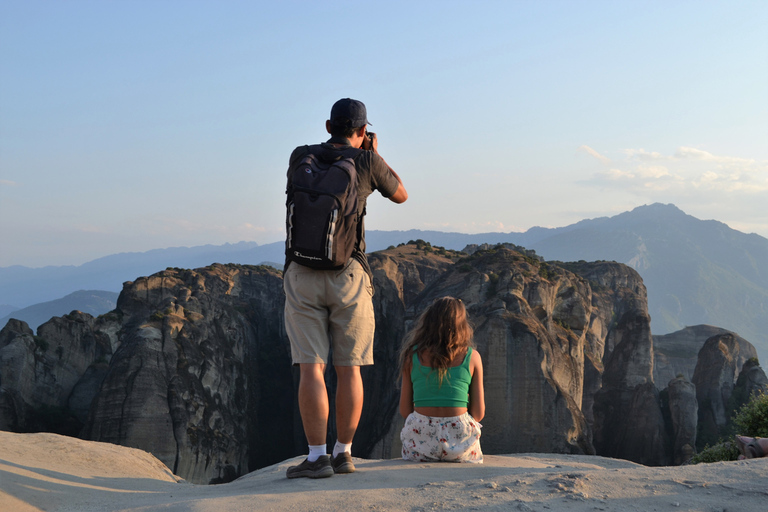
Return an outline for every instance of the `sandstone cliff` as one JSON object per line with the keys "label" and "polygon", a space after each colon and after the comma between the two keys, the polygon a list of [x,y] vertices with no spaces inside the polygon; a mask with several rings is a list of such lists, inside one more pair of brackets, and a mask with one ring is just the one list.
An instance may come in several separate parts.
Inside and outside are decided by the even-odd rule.
{"label": "sandstone cliff", "polygon": [[0,333],[0,429],[20,431],[44,430],[76,435],[85,420],[91,403],[103,379],[111,356],[118,343],[117,333],[118,325],[116,316],[109,315],[97,320],[87,314],[74,312],[61,318],[55,317],[38,328],[38,336],[34,335],[25,322],[10,320]]}
{"label": "sandstone cliff", "polygon": [[647,304],[647,293],[639,274],[626,266],[612,262],[586,263],[581,262],[564,265],[589,281],[593,295],[593,312],[587,353],[589,364],[585,367],[587,400],[592,403],[591,419],[594,446],[598,454],[631,460],[650,465],[660,465],[669,463],[668,441],[658,393],[653,384],[653,348]]}
{"label": "sandstone cliff", "polygon": [[[664,428],[658,396],[653,387],[650,355],[652,350],[644,287],[636,272],[623,265],[611,263],[549,265],[532,256],[499,247],[479,251],[459,261],[440,275],[431,274],[432,281],[409,303],[403,290],[397,293],[400,301],[389,299],[387,308],[405,312],[404,320],[396,324],[408,326],[433,299],[446,294],[460,297],[467,305],[476,330],[475,339],[484,361],[488,413],[484,421],[483,445],[487,453],[542,451],[569,453],[595,453],[592,430],[593,405],[597,399],[601,423],[594,430],[600,433],[599,439],[615,457],[626,453],[645,463],[658,464],[666,463]],[[392,264],[388,250],[371,257],[378,288],[399,290],[399,283],[409,282],[401,269],[405,266]],[[382,404],[393,416],[391,429],[378,448],[375,456],[399,456],[399,418],[396,414],[396,394]],[[603,387],[604,358],[610,359],[609,386]],[[394,352],[388,366],[395,365]],[[576,274],[562,267],[573,268]]]}
{"label": "sandstone cliff", "polygon": [[741,345],[734,335],[729,333],[713,336],[706,341],[700,352],[692,381],[696,388],[697,401],[699,405],[698,414],[698,426],[699,430],[698,443],[699,449],[707,444],[715,444],[726,432],[726,427],[733,411],[728,405],[736,382],[735,377],[739,369],[738,362],[740,358]]}
{"label": "sandstone cliff", "polygon": [[126,283],[118,301],[118,309],[123,317],[123,331],[120,348],[113,357],[109,372],[95,400],[83,436],[88,439],[142,448],[151,452],[178,474],[193,482],[216,482],[230,480],[261,463],[281,460],[293,452],[291,429],[293,392],[288,350],[284,342],[280,274],[273,269],[226,265],[214,265],[197,271],[174,269]]}

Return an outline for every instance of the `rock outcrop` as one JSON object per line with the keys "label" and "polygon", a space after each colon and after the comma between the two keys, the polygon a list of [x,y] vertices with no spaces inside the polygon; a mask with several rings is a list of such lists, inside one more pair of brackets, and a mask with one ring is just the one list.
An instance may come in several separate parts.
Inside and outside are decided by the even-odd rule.
{"label": "rock outcrop", "polygon": [[461,261],[437,280],[417,298],[413,310],[414,315],[418,314],[435,298],[446,295],[458,296],[467,304],[470,316],[475,326],[475,338],[478,350],[484,361],[486,403],[491,405],[484,421],[483,443],[486,453],[509,453],[546,450],[562,453],[594,453],[589,429],[581,409],[583,378],[585,333],[588,329],[591,310],[589,285],[585,280],[568,272],[506,249],[479,252]]}
{"label": "rock outcrop", "polygon": [[55,317],[38,328],[38,335],[34,336],[26,323],[11,319],[0,333],[0,428],[17,431],[34,431],[43,430],[76,435],[86,418],[90,404],[101,383],[106,367],[117,344],[117,318],[110,315],[96,320],[90,315],[75,311],[61,318]]}
{"label": "rock outcrop", "polygon": [[756,395],[768,393],[768,378],[762,368],[760,367],[756,358],[751,358],[745,362],[740,372],[727,405],[727,410],[730,417],[752,398]]}
{"label": "rock outcrop", "polygon": [[598,454],[618,458],[622,458],[649,465],[669,464],[668,442],[658,393],[653,382],[653,344],[650,332],[650,318],[647,311],[647,292],[638,273],[626,266],[611,262],[596,263],[571,263],[564,266],[588,280],[592,289],[594,314],[590,321],[591,329],[587,354],[589,363],[585,369],[585,391],[591,395],[584,400],[592,403],[593,443]]}
{"label": "rock outcrop", "polygon": [[730,417],[729,400],[733,392],[737,373],[740,350],[740,345],[734,334],[719,334],[708,339],[700,351],[692,381],[696,388],[698,407],[698,448],[702,448],[707,444],[715,444],[725,433],[725,427]]}
{"label": "rock outcrop", "polygon": [[[635,451],[628,454],[646,463],[661,464],[666,461],[664,427],[657,393],[653,387],[651,355],[652,348],[644,289],[639,274],[623,265],[611,263],[550,265],[530,256],[499,247],[491,250],[480,250],[435,278],[411,303],[400,307],[406,312],[405,324],[409,325],[434,298],[445,295],[457,296],[466,303],[475,326],[475,339],[484,361],[486,396],[489,412],[484,420],[483,445],[487,453],[514,453],[534,450],[567,453],[596,453],[592,435],[593,403],[598,402],[600,421],[614,421],[611,428],[595,425],[606,448],[632,443]],[[393,448],[377,456],[398,456],[398,439],[390,439],[385,445]],[[389,282],[404,281],[395,267],[390,265]],[[401,420],[395,415],[389,435],[396,438]],[[609,386],[604,389],[602,375],[609,368]],[[374,258],[372,265],[377,272],[381,272]],[[611,358],[608,367],[603,362],[605,357]],[[393,412],[397,402],[391,401]]]}
{"label": "rock outcrop", "polygon": [[197,271],[174,269],[126,283],[118,301],[118,309],[124,317],[122,341],[93,405],[84,433],[87,439],[137,447],[150,451],[176,473],[193,482],[213,483],[231,480],[252,468],[256,461],[282,460],[293,453],[292,416],[293,391],[289,356],[283,333],[281,275],[273,269],[226,265],[214,265]]}
{"label": "rock outcrop", "polygon": [[662,389],[672,380],[682,375],[690,381],[692,380],[699,353],[707,340],[714,336],[724,334],[732,334],[741,346],[736,362],[737,373],[748,359],[758,356],[754,346],[746,340],[731,331],[710,325],[695,325],[669,334],[653,336],[654,348],[654,378],[657,388]]}

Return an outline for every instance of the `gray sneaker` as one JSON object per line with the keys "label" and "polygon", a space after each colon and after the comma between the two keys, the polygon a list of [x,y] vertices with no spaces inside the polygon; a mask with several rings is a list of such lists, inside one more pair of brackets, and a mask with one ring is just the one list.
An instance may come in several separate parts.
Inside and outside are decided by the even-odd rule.
{"label": "gray sneaker", "polygon": [[346,452],[342,452],[332,459],[331,462],[334,473],[342,474],[347,473],[351,473],[355,472],[355,467],[352,461],[350,453]]}
{"label": "gray sneaker", "polygon": [[314,478],[325,478],[333,476],[334,472],[330,459],[327,455],[322,455],[314,462],[309,462],[307,458],[299,465],[289,467],[286,473],[286,477],[290,479],[303,477]]}

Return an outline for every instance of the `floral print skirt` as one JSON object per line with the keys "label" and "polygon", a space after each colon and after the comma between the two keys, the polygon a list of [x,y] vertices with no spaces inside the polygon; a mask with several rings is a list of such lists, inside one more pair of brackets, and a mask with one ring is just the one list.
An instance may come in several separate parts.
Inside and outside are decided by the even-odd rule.
{"label": "floral print skirt", "polygon": [[440,461],[482,463],[483,457],[479,441],[481,434],[481,424],[476,421],[467,413],[453,417],[434,417],[426,416],[413,411],[406,419],[400,436],[402,443],[402,459],[420,462],[436,462]]}

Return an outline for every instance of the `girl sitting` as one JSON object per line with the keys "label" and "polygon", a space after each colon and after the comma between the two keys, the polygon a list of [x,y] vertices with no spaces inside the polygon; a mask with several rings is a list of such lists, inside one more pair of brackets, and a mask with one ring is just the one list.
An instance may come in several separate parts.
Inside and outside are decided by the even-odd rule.
{"label": "girl sitting", "polygon": [[402,456],[405,460],[428,462],[445,461],[482,463],[483,457],[480,445],[481,426],[478,422],[483,418],[485,411],[482,362],[479,353],[473,349],[472,329],[468,322],[465,306],[460,299],[445,297],[434,301],[420,317],[416,326],[406,337],[399,357],[402,380],[400,403],[400,413],[406,420],[401,432]]}

